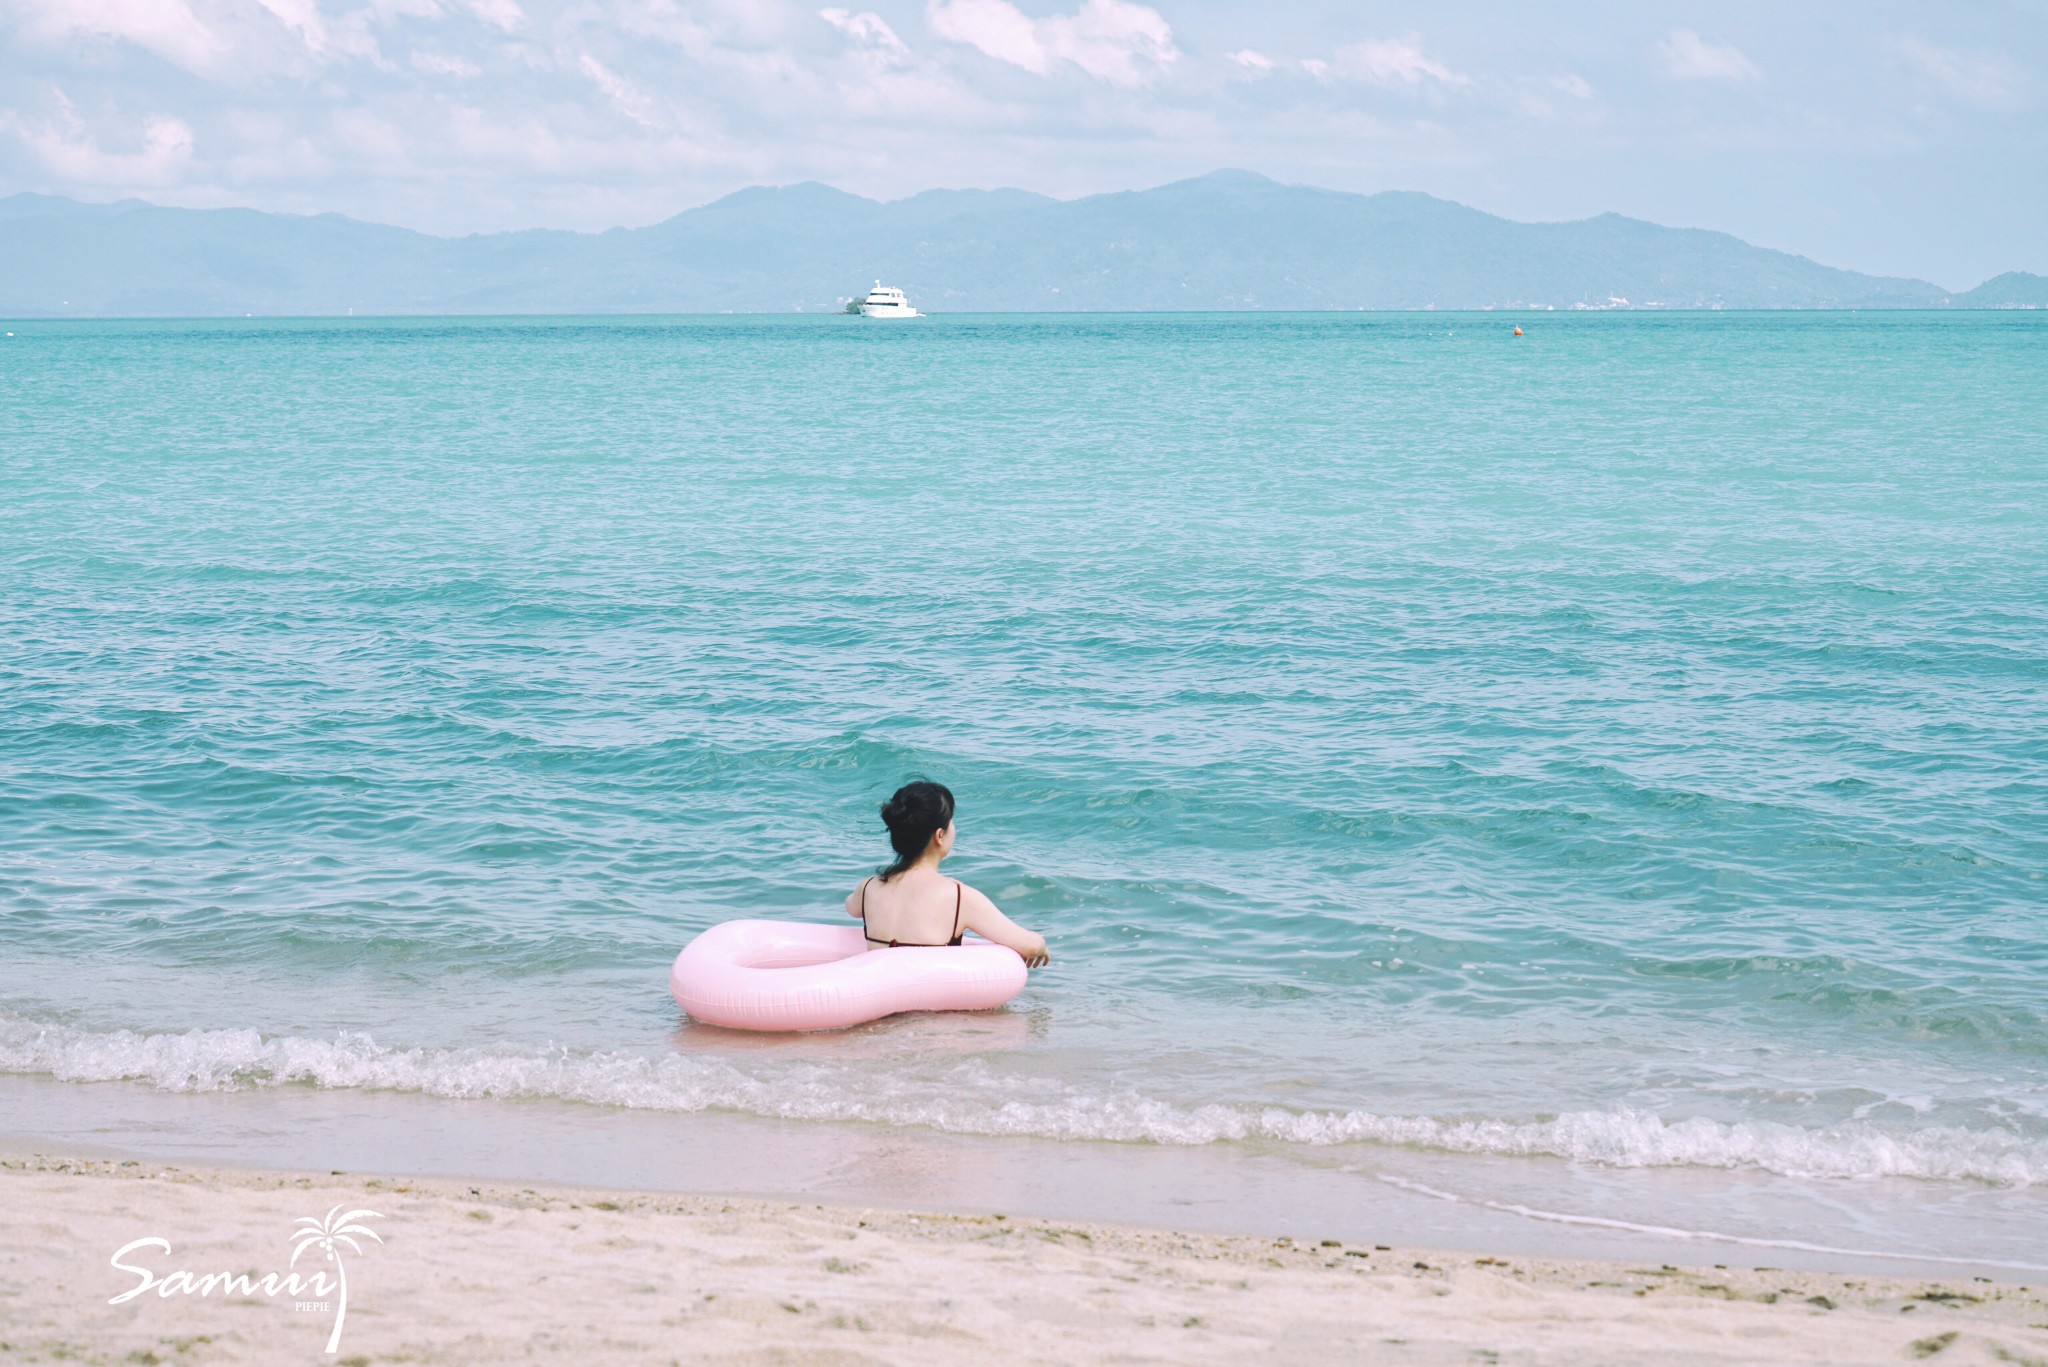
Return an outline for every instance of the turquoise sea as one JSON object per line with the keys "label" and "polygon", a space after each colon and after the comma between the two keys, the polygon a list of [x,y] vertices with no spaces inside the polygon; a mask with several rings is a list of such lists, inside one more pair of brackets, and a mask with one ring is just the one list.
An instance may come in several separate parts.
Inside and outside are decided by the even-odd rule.
{"label": "turquoise sea", "polygon": [[[1334,1203],[1374,1176],[1555,1214],[2048,1266],[2048,315],[1889,313],[1035,317],[13,322],[0,358],[0,1072],[232,1097],[323,1087],[700,1115],[1087,1144],[1233,1147],[1325,1171]],[[686,1025],[664,991],[667,963],[695,931],[736,915],[824,919],[886,852],[876,804],[919,773],[959,794],[959,874],[1050,939],[1055,963],[976,1034],[909,1017],[827,1041],[760,1041]]]}

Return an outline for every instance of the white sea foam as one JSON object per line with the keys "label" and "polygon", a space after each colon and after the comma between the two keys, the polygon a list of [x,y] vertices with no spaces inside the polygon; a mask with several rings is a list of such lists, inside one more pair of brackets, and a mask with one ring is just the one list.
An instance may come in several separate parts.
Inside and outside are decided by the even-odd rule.
{"label": "white sea foam", "polygon": [[2048,1182],[2048,1143],[2004,1130],[1886,1128],[1859,1121],[1814,1129],[1767,1121],[1728,1123],[1702,1118],[1669,1120],[1638,1110],[1581,1111],[1534,1119],[1414,1116],[1238,1104],[1185,1105],[1125,1090],[1092,1092],[1061,1082],[1000,1074],[979,1058],[913,1066],[678,1055],[652,1057],[627,1053],[391,1048],[353,1031],[328,1039],[263,1035],[252,1029],[150,1033],[85,1030],[0,1014],[0,1072],[42,1074],[69,1081],[134,1081],[171,1091],[221,1091],[289,1085],[405,1091],[447,1098],[540,1099],[668,1111],[731,1110],[787,1119],[879,1122],[974,1134],[1189,1145],[1255,1140],[1318,1146],[1361,1143],[1487,1155],[1545,1156],[1618,1167],[1756,1168],[1794,1177],[1948,1179],[2021,1187]]}
{"label": "white sea foam", "polygon": [[1718,1243],[1758,1249],[1774,1249],[1828,1255],[1974,1267],[1996,1267],[2034,1272],[2048,1270],[2048,1265],[2026,1261],[1941,1256],[1918,1250],[1852,1248],[1803,1240],[1742,1235],[1549,1210],[1514,1202],[1464,1196],[1387,1173],[1378,1173],[1377,1180],[1408,1191],[1453,1204],[1472,1204],[1538,1221],[1614,1230],[1691,1242]]}

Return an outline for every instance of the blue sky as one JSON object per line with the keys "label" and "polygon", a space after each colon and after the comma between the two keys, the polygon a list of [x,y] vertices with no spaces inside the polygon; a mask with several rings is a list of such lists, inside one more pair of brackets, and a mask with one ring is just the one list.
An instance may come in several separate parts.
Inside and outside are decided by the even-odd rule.
{"label": "blue sky", "polygon": [[1020,186],[1061,196],[1148,186],[1229,165],[1338,189],[1422,189],[1518,219],[1566,219],[1612,210],[1665,223],[1710,227],[1835,264],[1966,287],[2007,268],[2048,273],[2048,0],[1918,3],[1365,4],[1102,0],[619,0],[0,0],[0,189],[350,215],[442,232],[648,223],[745,185],[815,179],[881,199],[938,186]]}

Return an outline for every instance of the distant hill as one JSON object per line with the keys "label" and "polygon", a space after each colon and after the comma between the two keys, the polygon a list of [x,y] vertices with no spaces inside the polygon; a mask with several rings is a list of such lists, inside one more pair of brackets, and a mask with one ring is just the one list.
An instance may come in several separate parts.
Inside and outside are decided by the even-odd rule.
{"label": "distant hill", "polygon": [[1571,223],[1522,224],[1418,193],[1355,194],[1281,184],[1250,173],[1227,171],[1144,191],[1060,201],[1021,191],[932,191],[884,204],[817,184],[744,190],[650,227],[602,232],[520,231],[449,239],[340,217],[163,208],[134,200],[98,205],[27,193],[0,200],[0,313],[8,316],[593,312],[829,311],[877,278],[902,286],[925,311],[1595,308],[1854,308],[1996,306],[2043,301],[2043,278],[2012,273],[1953,299],[1935,284],[1838,270],[1715,232],[1667,228],[1610,214]]}
{"label": "distant hill", "polygon": [[1972,308],[2048,308],[2048,277],[2021,272],[2009,272],[1993,278],[1973,289],[1955,297],[1956,306]]}

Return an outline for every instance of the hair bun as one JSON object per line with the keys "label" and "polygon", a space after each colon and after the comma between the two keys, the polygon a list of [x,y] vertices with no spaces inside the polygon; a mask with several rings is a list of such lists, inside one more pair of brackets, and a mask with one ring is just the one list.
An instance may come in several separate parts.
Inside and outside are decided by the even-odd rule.
{"label": "hair bun", "polygon": [[935,834],[951,822],[954,809],[953,794],[943,786],[924,778],[907,783],[880,806],[880,816],[890,834],[890,842],[898,858],[880,872],[885,882],[908,867],[923,855]]}

